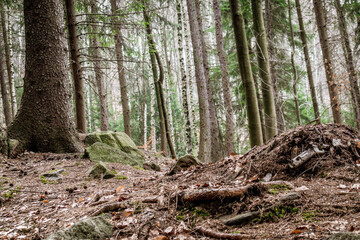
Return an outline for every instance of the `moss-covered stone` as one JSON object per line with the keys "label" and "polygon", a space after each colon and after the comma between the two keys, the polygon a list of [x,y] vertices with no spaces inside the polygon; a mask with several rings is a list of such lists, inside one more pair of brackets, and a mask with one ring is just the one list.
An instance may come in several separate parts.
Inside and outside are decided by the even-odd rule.
{"label": "moss-covered stone", "polygon": [[95,143],[98,142],[102,142],[100,136],[98,134],[92,133],[90,134],[88,134],[85,138],[85,142],[86,146],[90,146]]}
{"label": "moss-covered stone", "polygon": [[177,161],[172,168],[168,174],[170,175],[181,172],[182,170],[186,170],[188,168],[192,166],[201,165],[201,164],[194,156],[190,155],[185,155],[177,160]]}
{"label": "moss-covered stone", "polygon": [[85,219],[76,223],[68,228],[57,232],[46,239],[47,240],[63,240],[84,239],[104,239],[108,238],[112,236],[114,230],[113,225],[109,224],[110,214],[105,214],[100,216]]}
{"label": "moss-covered stone", "polygon": [[116,148],[110,146],[104,143],[98,142],[97,142],[85,149],[84,157],[96,162],[107,162],[120,163],[133,166],[138,166],[142,168],[144,159],[140,157],[131,155],[124,152]]}
{"label": "moss-covered stone", "polygon": [[101,162],[98,163],[97,163],[89,170],[88,175],[88,176],[94,178],[99,178],[103,177],[105,179],[113,178],[117,174],[116,171],[112,171],[108,169],[105,163]]}
{"label": "moss-covered stone", "polygon": [[113,135],[115,133],[111,132],[101,132],[101,134],[99,136],[101,140],[101,142],[106,144],[112,147],[119,148],[119,146],[116,140]]}

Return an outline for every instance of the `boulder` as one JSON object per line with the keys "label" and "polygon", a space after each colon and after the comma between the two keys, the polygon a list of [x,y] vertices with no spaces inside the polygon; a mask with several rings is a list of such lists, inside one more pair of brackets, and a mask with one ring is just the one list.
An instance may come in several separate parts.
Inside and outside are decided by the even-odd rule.
{"label": "boulder", "polygon": [[324,240],[360,240],[360,235],[355,233],[349,232],[342,232],[338,233],[329,236]]}
{"label": "boulder", "polygon": [[99,240],[108,238],[112,236],[114,231],[113,225],[110,224],[108,220],[112,217],[108,214],[106,214],[99,216],[85,219],[76,223],[75,224],[48,237],[46,240],[62,240],[85,239],[97,239]]}
{"label": "boulder", "polygon": [[168,174],[171,175],[172,175],[188,168],[192,166],[201,165],[201,164],[194,156],[190,155],[185,155],[177,160],[177,161]]}
{"label": "boulder", "polygon": [[140,157],[137,155],[135,156],[122,151],[117,148],[113,147],[101,142],[96,142],[89,147],[85,149],[84,157],[89,159],[95,162],[104,162],[121,163],[127,165],[142,167],[143,167],[142,162],[143,164],[144,158]]}
{"label": "boulder", "polygon": [[101,176],[105,179],[107,179],[115,177],[116,173],[115,171],[110,171],[107,167],[105,163],[101,162],[100,162],[98,163],[97,163],[89,170],[88,175],[89,177],[96,178],[100,178]]}

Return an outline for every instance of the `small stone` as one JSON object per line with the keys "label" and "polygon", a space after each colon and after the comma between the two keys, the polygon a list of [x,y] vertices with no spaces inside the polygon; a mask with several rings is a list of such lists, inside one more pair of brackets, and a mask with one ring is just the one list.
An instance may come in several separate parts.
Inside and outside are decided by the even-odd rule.
{"label": "small stone", "polygon": [[155,163],[149,162],[147,162],[143,164],[144,169],[147,170],[161,171],[160,166]]}
{"label": "small stone", "polygon": [[272,176],[272,174],[271,173],[267,173],[262,180],[265,182],[269,182],[271,180]]}
{"label": "small stone", "polygon": [[305,191],[309,190],[309,188],[305,186],[300,186],[302,187],[295,188],[296,193],[297,192],[301,191]]}
{"label": "small stone", "polygon": [[332,141],[332,143],[334,147],[341,146],[341,139],[334,138]]}
{"label": "small stone", "polygon": [[190,155],[185,155],[177,160],[177,161],[168,174],[168,175],[172,175],[180,172],[183,170],[187,169],[192,166],[194,166],[201,165],[201,164],[194,156]]}
{"label": "small stone", "polygon": [[341,184],[337,187],[340,189],[346,189],[348,187],[346,185],[342,184]]}
{"label": "small stone", "polygon": [[247,223],[251,221],[253,219],[259,216],[260,214],[260,212],[258,211],[254,212],[250,212],[238,215],[232,218],[230,218],[222,221],[226,225],[235,225]]}
{"label": "small stone", "polygon": [[295,200],[300,198],[300,194],[299,196],[296,192],[292,192],[290,193],[289,193],[285,195],[284,195],[278,200],[282,201]]}
{"label": "small stone", "polygon": [[101,176],[105,179],[107,179],[115,177],[115,172],[110,171],[107,167],[105,163],[101,162],[97,163],[89,170],[88,175],[90,177],[96,178],[100,178]]}

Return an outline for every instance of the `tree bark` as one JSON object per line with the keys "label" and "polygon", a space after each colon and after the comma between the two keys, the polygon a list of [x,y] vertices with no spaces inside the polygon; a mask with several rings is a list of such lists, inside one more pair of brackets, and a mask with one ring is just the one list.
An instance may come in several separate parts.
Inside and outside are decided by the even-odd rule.
{"label": "tree bark", "polygon": [[[127,92],[127,87],[125,75],[125,72],[123,64],[124,61],[123,56],[122,46],[123,46],[122,40],[121,25],[121,20],[120,20],[116,17],[115,16],[112,20],[114,24],[114,28],[115,34],[114,38],[115,40],[116,58],[117,60],[118,74],[120,86],[121,97],[122,109],[123,113],[124,129],[125,133],[130,137],[131,137],[130,113],[129,102]],[[111,7],[112,13],[113,15],[117,14],[118,9],[116,5],[116,0],[111,0]]]}
{"label": "tree bark", "polygon": [[265,119],[265,137],[264,141],[268,140],[277,134],[277,126],[275,106],[272,82],[271,81],[269,61],[267,44],[267,40],[263,17],[262,6],[262,0],[251,0],[253,16],[254,25],[254,29],[257,42],[257,55],[259,67],[259,74],[261,79],[261,83],[263,99],[263,103]]}
{"label": "tree bark", "polygon": [[331,53],[329,47],[329,42],[327,30],[327,26],[325,21],[324,10],[322,4],[322,0],[313,0],[313,2],[316,18],[316,22],[323,56],[323,60],[329,93],[332,112],[334,122],[340,124],[342,123],[342,119],[341,106],[339,96],[337,90],[338,87],[336,82],[335,82],[332,62],[332,58]]}
{"label": "tree bark", "polygon": [[215,22],[216,40],[217,53],[219,59],[222,77],[222,89],[223,93],[224,103],[226,114],[226,122],[225,145],[225,153],[228,157],[234,150],[234,119],[232,103],[231,96],[231,91],[229,77],[229,73],[228,69],[226,56],[224,48],[223,37],[223,33],[221,15],[220,4],[219,0],[213,0],[213,5]]}
{"label": "tree bark", "polygon": [[9,138],[18,139],[20,143],[19,149],[26,149],[31,151],[48,152],[79,152],[81,147],[78,141],[78,136],[75,130],[71,108],[71,103],[70,84],[67,72],[66,61],[66,44],[63,20],[64,18],[63,5],[62,1],[54,0],[24,0],[25,37],[26,41],[26,62],[24,84],[24,91],[21,102],[21,106],[15,118],[8,131]]}
{"label": "tree bark", "polygon": [[192,43],[193,47],[193,53],[195,69],[196,81],[197,85],[200,117],[200,137],[199,150],[198,157],[200,161],[205,162],[210,162],[211,158],[211,143],[210,132],[211,128],[209,114],[209,105],[207,87],[204,68],[202,54],[201,44],[201,40],[199,35],[200,29],[197,19],[196,7],[193,0],[187,0],[187,6],[189,18],[190,27]]}
{"label": "tree bark", "polygon": [[76,30],[76,22],[74,2],[73,0],[66,0],[65,2],[66,6],[67,20],[69,40],[70,54],[70,60],[72,68],[72,74],[74,85],[74,93],[76,116],[76,127],[79,132],[86,133],[86,117],[85,113],[84,90],[84,81],[80,62],[78,40]]}
{"label": "tree bark", "polygon": [[299,0],[295,0],[300,30],[300,35],[302,43],[306,66],[308,79],[311,95],[313,107],[314,111],[315,119],[319,119],[319,123],[321,121],[320,116],[318,104],[313,77],[311,64],[310,59],[308,46],[307,42],[307,38],[304,26],[300,2]]}
{"label": "tree bark", "polygon": [[4,113],[6,126],[9,126],[11,123],[12,119],[11,110],[9,102],[9,95],[7,89],[6,80],[5,75],[4,62],[3,58],[4,54],[2,54],[2,48],[3,50],[2,41],[4,40],[1,31],[0,34],[0,80],[1,92],[3,107],[3,111]]}
{"label": "tree bark", "polygon": [[344,48],[344,54],[348,73],[351,90],[352,101],[356,119],[356,125],[359,130],[360,128],[360,90],[359,92],[357,73],[355,67],[352,50],[350,46],[349,35],[348,35],[346,23],[342,7],[339,0],[335,0],[335,5],[337,13],[338,20],[340,33]]}
{"label": "tree bark", "polygon": [[251,146],[262,145],[263,141],[262,135],[261,124],[259,113],[258,104],[256,95],[256,91],[254,81],[252,75],[251,66],[247,41],[246,37],[244,20],[242,14],[241,6],[239,0],[229,0],[230,4],[230,9],[232,16],[232,20],[234,29],[235,39],[237,50],[238,59],[241,75],[245,90],[245,94],[247,110],[249,131],[250,139]]}

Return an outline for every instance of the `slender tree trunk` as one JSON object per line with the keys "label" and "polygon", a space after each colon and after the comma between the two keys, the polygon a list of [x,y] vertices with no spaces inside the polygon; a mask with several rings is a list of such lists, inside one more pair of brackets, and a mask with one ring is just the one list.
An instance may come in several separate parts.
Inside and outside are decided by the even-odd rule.
{"label": "slender tree trunk", "polygon": [[302,43],[307,71],[308,80],[310,88],[311,95],[313,107],[314,111],[315,119],[319,119],[319,123],[320,121],[320,116],[318,103],[316,94],[314,81],[313,78],[312,69],[309,55],[309,51],[307,42],[307,38],[304,26],[302,15],[300,2],[299,0],[295,0],[300,30],[300,35]]}
{"label": "slender tree trunk", "polygon": [[[101,60],[100,51],[99,52],[100,45],[96,34],[92,34],[94,35],[91,38],[91,43],[93,51],[93,63],[95,71],[95,76],[98,92],[100,105],[101,121],[101,125],[100,127],[101,131],[108,131],[109,129],[108,114],[108,110],[106,98],[106,92],[105,90],[103,77]],[[91,13],[95,15],[98,11],[95,0],[92,0],[91,7]],[[97,34],[98,30],[97,26],[93,26],[92,31]],[[93,19],[93,16],[90,17]]]}
{"label": "slender tree trunk", "polygon": [[15,116],[16,112],[16,101],[15,96],[11,93],[14,91],[13,88],[13,75],[11,69],[11,65],[9,41],[8,34],[7,35],[6,21],[5,8],[2,3],[0,3],[1,15],[1,22],[2,26],[3,38],[5,50],[6,67],[8,79],[9,88],[10,92],[11,106],[11,118],[12,120]]}
{"label": "slender tree trunk", "polygon": [[[115,40],[115,44],[117,64],[119,81],[120,85],[121,99],[123,115],[124,126],[124,130],[126,134],[130,137],[131,137],[130,113],[129,102],[127,92],[127,87],[124,67],[123,64],[124,60],[123,57],[122,44],[123,46],[122,40],[121,25],[118,24],[122,22],[116,17],[115,16],[112,20],[114,24],[114,28],[115,34],[114,38]],[[116,5],[116,0],[111,0],[111,5],[112,13],[113,15],[117,14],[118,9]]]}
{"label": "slender tree trunk", "polygon": [[360,129],[360,90],[359,92],[357,73],[355,69],[354,61],[353,56],[352,50],[350,46],[349,35],[348,35],[346,23],[342,8],[339,0],[335,0],[335,4],[337,13],[338,20],[340,33],[344,48],[344,52],[347,68],[351,89],[351,93],[353,105],[354,110],[356,118],[356,124],[358,129]]}
{"label": "slender tree trunk", "polygon": [[323,55],[323,59],[328,87],[333,118],[335,123],[342,124],[342,119],[341,106],[339,96],[337,90],[338,87],[333,76],[334,76],[331,53],[329,46],[329,42],[327,30],[327,26],[325,21],[324,10],[322,4],[322,0],[313,0],[314,7],[316,18],[316,20],[320,42],[321,47]]}
{"label": "slender tree trunk", "polygon": [[293,84],[293,92],[294,96],[295,108],[297,120],[298,125],[301,125],[300,111],[299,104],[298,96],[297,92],[297,88],[298,76],[294,58],[295,50],[294,34],[292,24],[292,13],[290,0],[288,0],[288,15],[289,19],[290,35],[290,44],[292,49],[291,50],[291,60],[293,76],[294,77]]}
{"label": "slender tree trunk", "polygon": [[0,78],[1,94],[2,98],[3,108],[5,119],[6,126],[9,126],[12,120],[11,110],[10,106],[9,95],[7,89],[5,74],[4,66],[4,62],[3,58],[4,54],[2,52],[3,47],[2,45],[3,39],[4,41],[1,31],[0,33]]}
{"label": "slender tree trunk", "polygon": [[72,74],[74,85],[74,94],[76,114],[76,127],[79,132],[86,133],[86,118],[85,113],[84,90],[84,83],[82,71],[80,63],[78,40],[76,30],[76,22],[74,2],[73,0],[66,0],[65,3],[66,5],[67,21],[69,40],[71,67],[72,65]]}
{"label": "slender tree trunk", "polygon": [[156,152],[156,137],[155,120],[155,96],[156,98],[155,89],[155,83],[154,83],[152,84],[151,85],[151,97],[150,104],[151,106],[150,110],[151,120],[151,129],[150,133],[151,141],[151,150],[154,152]]}
{"label": "slender tree trunk", "polygon": [[220,65],[222,77],[222,86],[224,102],[226,114],[226,123],[225,146],[225,154],[230,155],[234,150],[234,119],[232,103],[231,96],[231,92],[227,62],[225,51],[224,49],[222,24],[221,15],[220,4],[219,0],[213,0],[213,5],[215,22],[216,38],[216,44]]}
{"label": "slender tree trunk", "polygon": [[193,47],[193,53],[195,69],[196,78],[198,94],[200,118],[200,140],[198,157],[200,161],[205,162],[211,162],[211,143],[210,132],[211,128],[209,114],[209,105],[205,74],[201,49],[201,40],[199,35],[200,29],[197,19],[196,7],[194,6],[194,2],[191,0],[187,0],[187,6],[189,18],[190,27],[192,43]]}
{"label": "slender tree trunk", "polygon": [[263,103],[265,119],[265,137],[264,141],[268,140],[272,137],[277,134],[277,126],[275,106],[273,90],[270,73],[269,59],[268,54],[267,41],[264,23],[262,8],[262,0],[252,0],[252,9],[253,15],[254,27],[257,43],[257,55],[259,67],[259,74],[261,79],[261,83],[263,98]]}
{"label": "slender tree trunk", "polygon": [[232,16],[232,20],[234,29],[235,39],[237,50],[238,59],[241,75],[245,90],[245,94],[247,110],[249,131],[250,139],[251,146],[262,145],[263,141],[262,135],[261,124],[259,113],[258,105],[255,86],[252,75],[251,66],[247,41],[245,30],[245,26],[240,3],[239,0],[229,0],[230,4],[230,8]]}

